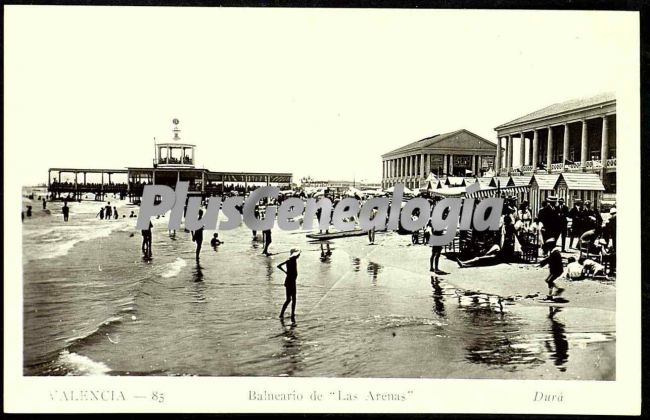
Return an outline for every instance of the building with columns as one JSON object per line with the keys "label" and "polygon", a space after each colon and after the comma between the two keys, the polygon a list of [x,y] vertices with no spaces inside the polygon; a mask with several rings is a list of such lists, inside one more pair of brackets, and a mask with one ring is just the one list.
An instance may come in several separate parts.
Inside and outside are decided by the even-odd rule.
{"label": "building with columns", "polygon": [[412,189],[416,189],[424,185],[430,173],[434,174],[439,177],[447,175],[453,176],[480,175],[493,168],[496,152],[496,145],[492,142],[466,130],[462,129],[453,132],[431,136],[404,146],[382,155],[382,188],[388,188],[399,182]]}
{"label": "building with columns", "polygon": [[[608,193],[615,193],[616,187],[616,99],[614,93],[603,93],[592,97],[575,99],[551,105],[496,127],[498,143],[506,147],[498,148],[495,164],[497,173],[502,175],[519,174],[579,172],[598,173]],[[513,138],[518,138],[519,146],[515,152],[513,145]],[[518,156],[517,164],[514,161],[513,156]]]}

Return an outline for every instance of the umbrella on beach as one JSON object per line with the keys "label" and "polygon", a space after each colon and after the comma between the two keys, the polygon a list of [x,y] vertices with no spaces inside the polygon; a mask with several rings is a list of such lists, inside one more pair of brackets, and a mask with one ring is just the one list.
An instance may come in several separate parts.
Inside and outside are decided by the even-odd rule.
{"label": "umbrella on beach", "polygon": [[364,194],[365,196],[364,192],[354,187],[349,187],[344,194],[349,197],[358,197],[363,198]]}
{"label": "umbrella on beach", "polygon": [[[416,192],[404,186],[403,189],[403,193],[406,195],[415,195],[416,193]],[[388,193],[393,194],[396,187],[392,186],[383,191]]]}

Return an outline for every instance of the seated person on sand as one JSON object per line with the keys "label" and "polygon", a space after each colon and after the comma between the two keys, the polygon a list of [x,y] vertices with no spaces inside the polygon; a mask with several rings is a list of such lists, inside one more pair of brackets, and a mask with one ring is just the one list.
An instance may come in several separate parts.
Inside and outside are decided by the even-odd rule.
{"label": "seated person on sand", "polygon": [[[579,245],[580,248],[588,247],[589,252],[599,252],[596,245],[602,233],[602,227],[598,226],[594,228],[586,231],[580,236]],[[593,216],[590,217],[593,218]]]}
{"label": "seated person on sand", "polygon": [[456,262],[460,268],[473,267],[484,267],[490,265],[495,265],[500,264],[505,261],[504,254],[501,248],[498,244],[494,244],[486,253],[479,257],[473,258],[471,260],[463,261],[462,262],[459,258]]}
{"label": "seated person on sand", "polygon": [[218,239],[218,233],[214,233],[210,243],[213,248],[215,248],[223,243],[222,241]]}
{"label": "seated person on sand", "polygon": [[577,261],[575,257],[569,257],[567,261],[568,262],[566,270],[566,278],[570,280],[578,280],[584,278],[584,267],[581,263]]}
{"label": "seated person on sand", "polygon": [[590,277],[595,279],[595,276],[605,276],[604,266],[590,259],[581,258],[577,262],[574,257],[569,257],[567,268],[566,277],[571,280],[577,280]]}
{"label": "seated person on sand", "polygon": [[512,252],[504,251],[499,244],[494,244],[484,255],[465,261],[458,259],[456,261],[460,268],[464,268],[468,267],[489,266],[510,262],[513,258]]}
{"label": "seated person on sand", "polygon": [[495,244],[483,255],[466,261],[457,260],[457,264],[462,268],[467,267],[496,265],[502,263],[508,263],[515,260],[515,242],[517,241],[511,217],[507,215],[504,218],[504,223],[502,232],[502,246]]}
{"label": "seated person on sand", "polygon": [[601,264],[593,260],[581,258],[580,260],[584,267],[584,271],[585,275],[591,275],[591,278],[595,278],[597,276],[601,276],[605,277],[605,267]]}

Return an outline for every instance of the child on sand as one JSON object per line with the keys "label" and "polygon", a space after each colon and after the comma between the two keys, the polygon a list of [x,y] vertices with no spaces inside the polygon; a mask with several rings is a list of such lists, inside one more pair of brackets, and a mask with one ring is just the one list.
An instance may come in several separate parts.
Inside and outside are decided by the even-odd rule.
{"label": "child on sand", "polygon": [[567,263],[566,278],[570,280],[577,280],[583,278],[584,266],[577,261],[576,261],[575,257],[569,257]]}
{"label": "child on sand", "polygon": [[222,241],[218,239],[218,233],[214,233],[210,243],[213,248],[215,248],[223,243]]}
{"label": "child on sand", "polygon": [[544,245],[545,251],[552,249],[547,257],[540,261],[540,267],[543,267],[548,264],[549,268],[549,274],[545,280],[548,286],[549,290],[547,298],[549,300],[553,300],[553,289],[556,289],[556,296],[561,295],[564,289],[556,286],[555,282],[562,274],[564,270],[562,262],[561,249],[555,246],[555,242],[547,241]]}
{"label": "child on sand", "polygon": [[605,276],[605,267],[601,264],[593,260],[582,258],[578,261],[573,257],[568,258],[567,272],[566,277],[572,280],[577,280],[585,278],[589,276],[593,279],[597,276]]}

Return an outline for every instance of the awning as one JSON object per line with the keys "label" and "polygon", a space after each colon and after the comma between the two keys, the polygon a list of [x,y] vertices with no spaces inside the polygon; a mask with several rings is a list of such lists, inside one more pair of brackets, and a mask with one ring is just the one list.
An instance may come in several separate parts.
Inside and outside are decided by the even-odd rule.
{"label": "awning", "polygon": [[470,193],[465,196],[468,198],[478,198],[497,197],[501,195],[501,194],[505,194],[506,196],[529,192],[529,186],[510,186],[508,187],[501,187],[500,189],[493,187],[491,187]]}
{"label": "awning", "polygon": [[448,197],[461,197],[465,196],[466,187],[446,187],[448,188],[443,188],[431,190],[430,191],[431,194],[437,196],[445,198]]}

